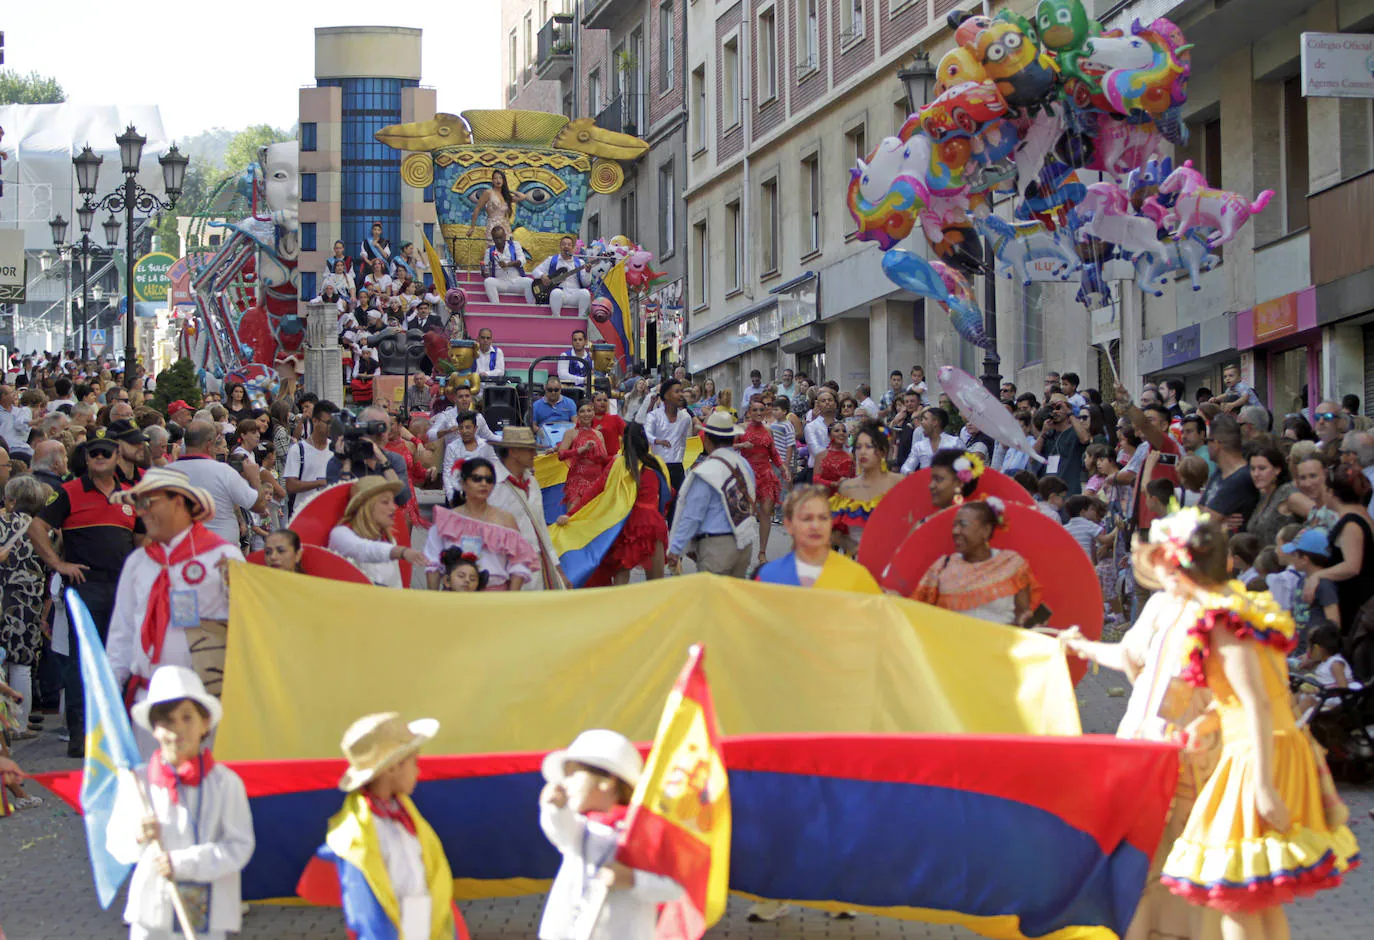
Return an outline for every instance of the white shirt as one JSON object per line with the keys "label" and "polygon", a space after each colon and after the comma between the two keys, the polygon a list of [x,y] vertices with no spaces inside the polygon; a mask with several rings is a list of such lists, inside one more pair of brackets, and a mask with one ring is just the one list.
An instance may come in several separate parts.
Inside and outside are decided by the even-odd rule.
{"label": "white shirt", "polygon": [[[414,915],[420,921],[419,914],[429,915],[432,909],[429,904],[429,890],[419,838],[407,831],[400,822],[373,814],[373,819],[383,862],[398,904],[404,909],[419,902],[424,910]],[[427,931],[431,923],[430,916],[424,916],[423,921]],[[410,933],[404,930],[405,920],[403,909],[403,937],[409,938]]]}
{"label": "white shirt", "polygon": [[[163,567],[148,557],[146,548],[138,548],[126,559],[119,578],[106,646],[109,660],[117,685],[122,686],[132,674],[149,678],[157,665],[192,666],[184,628],[168,625],[159,663],[151,663],[139,639],[153,586]],[[170,592],[189,591],[195,593],[200,620],[227,620],[229,611],[228,591],[218,564],[224,559],[243,561],[243,556],[238,547],[238,534],[236,525],[233,542],[199,551],[187,562],[169,567]],[[188,528],[163,547],[169,556],[192,531]],[[186,577],[188,567],[196,581],[192,584]]]}
{"label": "white shirt", "polygon": [[494,345],[485,353],[479,348],[476,354],[476,365],[478,374],[484,378],[499,378],[504,377],[506,367],[504,352],[498,347]]}
{"label": "white shirt", "polygon": [[[901,468],[901,473],[910,473],[930,466],[933,460],[934,451],[931,446],[931,442],[920,428],[913,434],[912,447],[910,453]],[[957,448],[959,444],[957,437],[942,432],[939,441],[938,450]]]}
{"label": "white shirt", "polygon": [[[297,479],[303,482],[312,482],[326,479],[327,466],[334,454],[326,442],[325,448],[317,449],[308,438],[292,443],[288,449],[282,479]],[[320,493],[322,488],[296,494],[293,511],[297,512]]]}
{"label": "white shirt", "polygon": [[[562,854],[562,861],[548,898],[538,932],[539,940],[568,940],[572,936],[575,910],[594,882],[599,869],[613,858],[618,844],[618,831],[599,822],[591,822],[568,807],[560,809],[540,803],[540,824],[547,839]],[[590,934],[591,940],[651,940],[655,935],[658,905],[678,900],[683,889],[669,877],[635,870],[633,888],[608,892],[602,912]]]}
{"label": "white shirt", "polygon": [[31,411],[28,407],[16,405],[9,409],[0,409],[0,435],[11,452],[31,453],[28,443],[28,437],[30,429]]}
{"label": "white shirt", "polygon": [[877,419],[880,411],[878,404],[869,395],[858,405],[858,409],[865,412],[872,418]]}
{"label": "white shirt", "polygon": [[[441,432],[457,426],[457,417],[459,412],[456,406],[450,406],[434,418],[427,432],[427,439],[432,442],[438,440]],[[483,415],[478,411],[477,416],[477,438],[482,441],[499,442],[501,437],[491,431]]]}
{"label": "white shirt", "polygon": [[519,531],[540,557],[541,562],[533,567],[530,580],[523,585],[522,590],[541,590],[545,588],[542,559],[546,557],[556,560],[558,556],[553,547],[544,516],[542,491],[532,471],[529,476],[528,494],[523,493],[512,484],[505,482],[514,474],[498,459],[495,463],[496,482],[488,501],[490,505],[507,511],[515,517]]}
{"label": "white shirt", "polygon": [[559,286],[565,289],[571,288],[588,289],[591,283],[589,274],[585,266],[580,264],[577,258],[564,259],[559,253],[545,259],[536,266],[532,273],[535,278],[550,276],[562,270],[570,270],[577,269],[576,273],[565,278]]}
{"label": "white shirt", "polygon": [[399,561],[391,559],[391,551],[396,547],[394,543],[387,541],[365,539],[348,527],[340,525],[331,530],[327,548],[353,561],[374,584],[386,587],[402,588]]}
{"label": "white shirt", "polygon": [[[685,408],[678,407],[676,420],[668,420],[664,406],[661,404],[649,413],[645,426],[646,433],[651,445],[652,452],[666,462],[680,464],[684,461],[686,442],[692,430],[692,418]],[[656,442],[661,440],[668,441],[666,447]]]}
{"label": "white shirt", "polygon": [[760,385],[751,385],[744,388],[738,401],[739,409],[742,412],[746,411],[754,395],[762,395],[765,391],[767,387]]}
{"label": "white shirt", "polygon": [[575,350],[570,348],[563,351],[563,355],[572,356],[585,363],[585,373],[581,375],[574,374],[572,370],[572,363],[567,360],[559,359],[558,376],[562,383],[580,387],[584,387],[592,371],[592,359],[590,350],[585,349],[581,355],[577,354]]}
{"label": "white shirt", "polygon": [[173,462],[169,467],[185,474],[193,484],[206,490],[213,496],[215,503],[215,516],[205,523],[206,527],[231,544],[237,545],[239,541],[239,527],[234,511],[236,507],[245,510],[251,509],[258,502],[258,493],[242,476],[226,464],[208,457],[188,456]]}
{"label": "white shirt", "polygon": [[444,491],[446,500],[451,503],[455,494],[463,489],[459,468],[455,468],[456,461],[481,457],[490,460],[494,465],[499,462],[494,449],[489,443],[478,438],[475,448],[469,450],[459,434],[453,434],[450,439],[443,453],[441,472]]}
{"label": "white shirt", "polygon": [[[222,764],[216,764],[197,787],[180,786],[178,803],[172,804],[170,790],[147,784],[146,767],[138,770],[160,826],[160,835],[178,881],[210,883],[210,928],[212,936],[241,930],[241,897],[240,874],[254,853],[255,839],[251,811],[244,784],[237,774]],[[138,836],[145,813],[135,780],[121,776],[112,813],[105,833],[107,850],[119,863],[136,864],[129,886],[125,920],[159,936],[178,936],[169,883],[156,873],[152,859],[156,845],[138,845]]]}
{"label": "white shirt", "polygon": [[74,407],[77,402],[71,398],[65,398],[63,399],[56,399],[48,403],[47,408],[47,413],[51,414],[57,412],[61,406],[66,405]]}
{"label": "white shirt", "polygon": [[824,416],[818,414],[804,425],[803,436],[808,449],[808,466],[814,468],[818,459],[829,446],[829,434],[827,422]]}

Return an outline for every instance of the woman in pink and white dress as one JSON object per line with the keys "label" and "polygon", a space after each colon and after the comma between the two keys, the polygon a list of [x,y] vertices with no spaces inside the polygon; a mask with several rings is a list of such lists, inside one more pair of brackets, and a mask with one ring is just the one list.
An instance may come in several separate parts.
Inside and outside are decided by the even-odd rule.
{"label": "woman in pink and white dress", "polygon": [[461,504],[452,509],[435,507],[433,523],[426,540],[424,553],[429,563],[429,580],[431,589],[437,589],[442,571],[441,555],[444,549],[455,546],[477,557],[479,568],[487,574],[486,591],[519,591],[532,575],[538,560],[533,548],[520,533],[516,519],[511,513],[491,505],[489,499],[496,480],[494,464],[486,458],[476,457],[465,460],[461,469],[462,487],[460,491]]}

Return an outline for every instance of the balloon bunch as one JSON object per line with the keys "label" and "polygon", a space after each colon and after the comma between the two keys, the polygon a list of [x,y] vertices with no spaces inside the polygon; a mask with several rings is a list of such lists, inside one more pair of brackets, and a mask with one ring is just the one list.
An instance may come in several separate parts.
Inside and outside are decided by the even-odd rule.
{"label": "balloon bunch", "polygon": [[[1187,142],[1181,115],[1190,69],[1190,46],[1177,26],[1165,18],[1107,31],[1087,14],[1080,0],[1040,0],[1031,20],[1004,9],[993,18],[950,13],[957,46],[937,64],[933,97],[851,171],[846,204],[858,226],[858,239],[876,242],[888,255],[883,268],[895,284],[943,305],[963,339],[983,346],[982,316],[967,279],[988,273],[990,267],[1029,286],[1032,266],[1063,281],[1078,281],[1078,300],[1091,307],[1111,300],[1103,265],[1116,258],[1131,262],[1139,289],[1159,295],[1172,272],[1187,272],[1196,291],[1200,274],[1218,261],[1210,250],[1234,237],[1239,228],[1269,202],[1269,190],[1253,201],[1211,187],[1189,162],[1177,167],[1160,150]],[[933,262],[896,246],[918,228],[932,249]],[[1011,221],[992,214],[993,196],[1011,196],[1014,209]]]}
{"label": "balloon bunch", "polygon": [[658,281],[667,276],[663,272],[653,271],[651,264],[653,253],[634,243],[626,236],[618,235],[607,241],[597,239],[584,246],[580,239],[575,248],[588,259],[587,263],[594,277],[603,278],[615,264],[623,262],[627,289],[631,294],[647,292]]}

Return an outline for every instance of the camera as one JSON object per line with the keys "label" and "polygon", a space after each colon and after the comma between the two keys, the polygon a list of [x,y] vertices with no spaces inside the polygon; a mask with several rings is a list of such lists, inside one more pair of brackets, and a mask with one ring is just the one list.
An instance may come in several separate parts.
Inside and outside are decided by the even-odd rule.
{"label": "camera", "polygon": [[343,435],[344,446],[343,451],[343,458],[355,464],[367,461],[374,457],[374,445],[368,438],[386,433],[388,423],[381,421],[364,421],[345,428]]}

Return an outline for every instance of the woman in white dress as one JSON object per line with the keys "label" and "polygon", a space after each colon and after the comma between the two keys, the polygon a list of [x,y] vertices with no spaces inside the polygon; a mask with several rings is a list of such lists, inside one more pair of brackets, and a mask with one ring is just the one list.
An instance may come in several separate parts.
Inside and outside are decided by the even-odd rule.
{"label": "woman in white dress", "polygon": [[399,481],[388,481],[379,476],[367,476],[353,483],[348,504],[339,523],[330,533],[328,548],[354,562],[373,583],[380,586],[403,588],[399,561],[403,559],[422,568],[428,564],[425,556],[419,551],[396,544],[392,535],[397,506],[394,498],[404,485]]}

